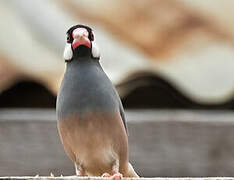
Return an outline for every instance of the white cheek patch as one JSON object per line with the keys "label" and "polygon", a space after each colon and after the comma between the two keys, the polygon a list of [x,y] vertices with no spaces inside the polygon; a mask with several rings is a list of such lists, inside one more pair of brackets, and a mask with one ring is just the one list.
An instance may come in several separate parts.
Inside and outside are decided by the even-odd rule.
{"label": "white cheek patch", "polygon": [[99,59],[100,57],[100,52],[98,47],[96,43],[94,42],[96,41],[92,41],[92,56],[95,58]]}
{"label": "white cheek patch", "polygon": [[71,60],[73,56],[73,52],[71,46],[71,44],[70,43],[66,43],[63,55],[64,59],[68,61],[69,60]]}

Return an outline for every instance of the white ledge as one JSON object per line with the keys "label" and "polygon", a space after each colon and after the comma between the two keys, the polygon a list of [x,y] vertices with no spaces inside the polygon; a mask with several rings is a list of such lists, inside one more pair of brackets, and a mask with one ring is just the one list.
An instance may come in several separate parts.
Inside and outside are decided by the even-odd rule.
{"label": "white ledge", "polygon": [[[42,176],[7,176],[3,177],[0,177],[0,180],[107,180],[110,178],[96,177],[86,177],[68,176],[60,177]],[[234,177],[179,177],[181,178],[175,177],[177,178],[172,177],[168,178],[169,177],[151,177],[143,178],[145,177],[141,177],[139,178],[123,178],[123,180],[234,180]]]}

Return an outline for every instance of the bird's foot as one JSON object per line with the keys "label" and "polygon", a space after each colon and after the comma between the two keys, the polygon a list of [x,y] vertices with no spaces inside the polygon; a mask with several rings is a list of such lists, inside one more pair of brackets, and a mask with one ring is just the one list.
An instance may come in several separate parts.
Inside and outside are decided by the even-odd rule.
{"label": "bird's foot", "polygon": [[115,172],[111,177],[110,176],[111,180],[120,180],[124,177],[123,176],[121,173],[117,172]]}
{"label": "bird's foot", "polygon": [[104,173],[101,177],[110,177],[112,176],[108,173]]}
{"label": "bird's foot", "polygon": [[118,172],[114,172],[113,175],[108,174],[110,173],[105,173],[101,176],[104,177],[106,177],[111,179],[112,180],[120,180],[124,177],[123,176],[122,174]]}

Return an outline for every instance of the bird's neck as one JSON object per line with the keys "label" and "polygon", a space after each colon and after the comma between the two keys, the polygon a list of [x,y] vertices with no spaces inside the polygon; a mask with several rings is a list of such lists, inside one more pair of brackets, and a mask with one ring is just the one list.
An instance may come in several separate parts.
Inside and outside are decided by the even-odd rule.
{"label": "bird's neck", "polygon": [[87,67],[91,68],[89,67],[100,67],[101,69],[101,66],[99,62],[99,60],[93,58],[88,56],[84,56],[82,57],[77,57],[72,59],[71,61],[67,62],[67,70],[78,69]]}
{"label": "bird's neck", "polygon": [[73,54],[73,58],[86,57],[91,57],[91,48],[87,47],[83,45],[80,45],[79,47],[74,50]]}

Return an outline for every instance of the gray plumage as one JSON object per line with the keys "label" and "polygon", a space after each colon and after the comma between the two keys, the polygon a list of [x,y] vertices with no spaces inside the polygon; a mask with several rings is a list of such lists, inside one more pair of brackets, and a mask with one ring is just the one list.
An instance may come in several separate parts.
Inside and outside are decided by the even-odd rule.
{"label": "gray plumage", "polygon": [[123,108],[122,103],[117,92],[116,92],[115,88],[103,70],[98,60],[90,58],[83,57],[68,63],[60,89],[58,94],[57,101],[57,113],[58,119],[62,119],[64,117],[73,113],[80,114],[90,111],[113,112],[119,112],[122,118],[126,130],[127,132],[127,127]]}

